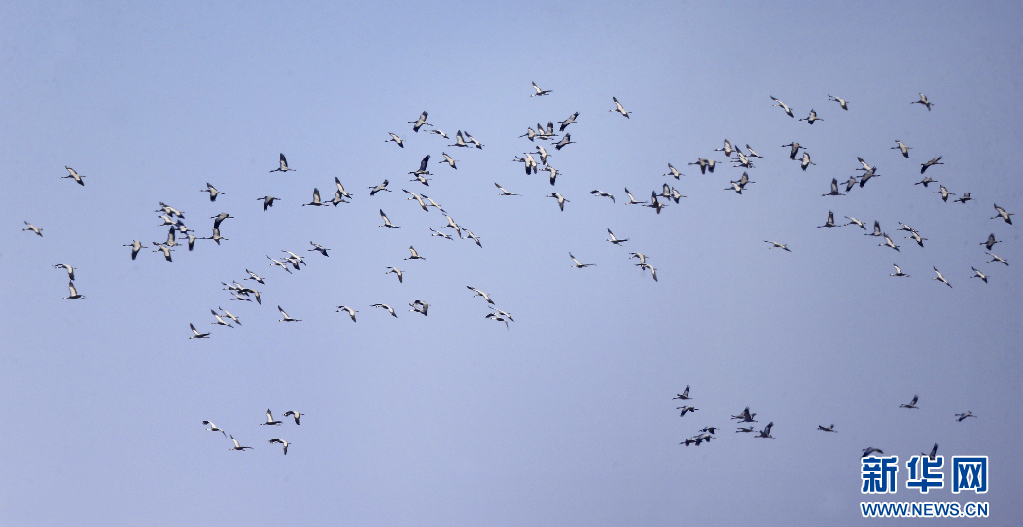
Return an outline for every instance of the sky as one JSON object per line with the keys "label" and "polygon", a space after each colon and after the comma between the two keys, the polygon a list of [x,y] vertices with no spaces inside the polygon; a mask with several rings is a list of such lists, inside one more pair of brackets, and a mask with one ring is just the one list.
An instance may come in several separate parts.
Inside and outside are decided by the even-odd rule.
{"label": "sky", "polygon": [[[999,1],[974,10],[949,2],[754,5],[730,2],[566,2],[329,4],[5,2],[0,24],[4,193],[0,197],[1,399],[6,409],[6,463],[0,474],[0,525],[24,525],[504,525],[876,524],[860,515],[861,501],[988,501],[993,525],[1022,519],[1023,460],[1015,449],[1023,427],[1015,414],[1023,371],[1019,227],[994,218],[994,203],[1013,213],[1023,211],[1013,154],[1022,142],[1020,4]],[[991,482],[985,495],[906,489],[904,461],[938,443],[940,455],[988,455]],[[881,497],[861,494],[860,453],[869,446],[900,457],[899,492]],[[221,243],[179,240],[168,263],[152,246],[168,236],[156,211],[162,202],[181,211],[197,237],[211,237],[213,217],[225,211]],[[579,111],[568,146],[520,137],[539,123],[563,121]],[[541,145],[559,174],[554,185],[513,160]],[[666,183],[686,196],[661,210],[626,203],[625,188],[641,201]],[[826,196],[831,181],[858,176],[861,156],[880,176],[842,196]],[[425,211],[401,189],[429,196],[482,244],[458,237],[440,211]],[[774,440],[735,432],[733,416],[749,406]],[[315,187],[330,200],[336,176],[353,198],[337,206],[307,206]],[[719,151],[725,140],[763,156],[744,170]],[[262,303],[233,300],[222,284],[237,281],[260,290]],[[487,320],[491,307],[466,287],[487,292],[514,322]],[[803,144],[813,162],[804,172],[782,144]],[[269,263],[299,253],[307,264],[289,274]],[[680,445],[708,425],[721,428],[709,444]],[[674,397],[688,386],[695,411],[680,417]],[[867,233],[875,220],[900,248],[898,253]],[[54,264],[72,264],[80,300],[68,300],[67,272]],[[459,129],[480,140],[482,149],[451,146]],[[203,422],[211,421],[252,450],[240,452]],[[210,324],[224,307],[242,322],[231,328]],[[428,154],[429,186],[408,180]],[[868,227],[821,228],[831,211],[840,226],[857,217]],[[999,242],[990,251],[1011,264],[991,263],[982,244],[992,232]],[[897,230],[901,221],[926,237],[922,248]],[[726,189],[746,171],[752,181],[741,195]],[[628,257],[632,251],[646,255],[659,280]],[[923,187],[920,164],[941,157],[925,174],[940,182]],[[697,158],[716,159],[716,172],[700,173]],[[429,304],[428,317],[409,311],[416,298]],[[772,104],[771,95],[793,107],[794,119]],[[282,426],[260,426],[269,407]],[[214,203],[202,191],[208,182],[222,192]],[[892,149],[898,139],[910,147],[908,160]],[[288,409],[302,412],[301,426],[282,416]],[[282,153],[293,171],[273,173]],[[330,249],[328,258],[310,250],[312,241]],[[399,229],[381,228],[380,209]],[[431,125],[411,130],[423,110]],[[301,322],[280,322],[279,306]],[[368,193],[386,179],[392,192]],[[148,246],[131,260],[134,239]],[[261,196],[281,198],[264,212]],[[552,93],[535,98],[531,81]],[[614,114],[614,96],[631,114]],[[191,339],[190,323],[210,338]],[[271,437],[290,441],[287,456]],[[925,93],[934,106],[910,104]],[[354,323],[338,306],[358,309]],[[956,195],[942,202],[939,183]],[[899,408],[918,394],[918,409]],[[801,122],[813,108],[821,122]],[[685,176],[665,176],[669,162]],[[412,245],[424,259],[406,261]],[[266,282],[245,281],[247,268]],[[519,196],[500,196],[495,182]],[[65,166],[85,177],[76,185]],[[568,199],[560,211],[553,191]]]}

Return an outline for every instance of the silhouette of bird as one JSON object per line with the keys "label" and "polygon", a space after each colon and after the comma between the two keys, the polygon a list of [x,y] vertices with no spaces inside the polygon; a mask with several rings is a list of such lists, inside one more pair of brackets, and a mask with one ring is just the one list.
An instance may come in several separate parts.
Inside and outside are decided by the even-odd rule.
{"label": "silhouette of bird", "polygon": [[994,207],[997,213],[996,216],[989,218],[992,219],[996,219],[1000,217],[1008,224],[1010,225],[1012,224],[1010,216],[1015,214],[1013,213],[1007,213],[1006,210],[994,203]]}
{"label": "silhouette of bird", "polygon": [[901,408],[919,409],[916,405],[918,401],[918,395],[914,395],[914,396],[910,403],[908,404],[901,404],[900,407]]}
{"label": "silhouette of bird", "polygon": [[931,166],[938,164],[945,164],[940,162],[942,156],[938,156],[926,162],[921,164],[920,174],[922,174]]}
{"label": "silhouette of bird", "polygon": [[922,93],[919,93],[920,100],[914,101],[909,104],[914,104],[918,103],[923,105],[927,107],[928,111],[930,111],[931,107],[934,103],[930,102],[927,97],[927,96]]}

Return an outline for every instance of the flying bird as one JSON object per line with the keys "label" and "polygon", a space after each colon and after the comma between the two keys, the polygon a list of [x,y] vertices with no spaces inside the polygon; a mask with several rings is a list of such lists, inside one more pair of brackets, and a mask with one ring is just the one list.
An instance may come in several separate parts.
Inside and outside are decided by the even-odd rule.
{"label": "flying bird", "polygon": [[28,227],[22,229],[20,229],[24,231],[28,230],[32,231],[39,236],[42,237],[43,235],[41,232],[43,229],[37,227],[31,224],[26,221],[22,222]]}
{"label": "flying bird", "polygon": [[899,265],[895,264],[893,264],[896,270],[896,273],[892,274],[890,274],[890,276],[899,277],[910,277],[910,275],[903,273]]}
{"label": "flying bird", "polygon": [[975,274],[970,278],[980,278],[984,283],[988,283],[988,279],[986,275],[980,271],[975,268],[971,266],[971,268],[974,272]]}
{"label": "flying bird", "polygon": [[931,107],[934,103],[930,102],[927,97],[927,96],[922,93],[919,93],[920,100],[914,101],[909,104],[914,104],[918,103],[923,105],[927,107],[928,111],[930,111]]}
{"label": "flying bird", "polygon": [[683,392],[684,393],[679,394],[675,397],[673,399],[687,400],[691,399],[689,396],[689,392],[690,388],[688,384]]}
{"label": "flying bird", "polygon": [[295,425],[300,425],[300,419],[302,414],[301,413],[297,411],[289,410],[282,415],[285,417],[292,416],[295,421]]}
{"label": "flying bird", "polygon": [[828,432],[832,432],[837,433],[837,432],[834,428],[834,424],[829,425],[831,426],[825,427],[822,425],[818,425],[818,430]]}
{"label": "flying bird", "polygon": [[988,238],[985,242],[981,242],[980,245],[985,245],[987,250],[990,251],[996,243],[1000,243],[1000,241],[996,240],[995,236],[992,232]]}
{"label": "flying bird", "polygon": [[400,137],[393,133],[388,132],[392,139],[385,140],[385,142],[395,142],[399,147],[404,148],[403,141]]}
{"label": "flying bird", "polygon": [[379,213],[380,215],[384,221],[384,225],[381,225],[377,227],[396,228],[401,228],[398,226],[394,226],[384,212],[380,208]]}
{"label": "flying bird", "polygon": [[283,444],[283,451],[284,455],[287,455],[288,447],[290,443],[287,441],[282,439],[276,438],[272,438],[274,439],[269,439],[268,442],[273,443]]}
{"label": "flying bird", "polygon": [[213,423],[209,421],[207,421],[203,420],[202,423],[204,425],[208,425],[212,428],[208,428],[205,430],[210,431],[221,431],[225,438],[226,436],[227,438],[227,433],[218,427]]}
{"label": "flying bird", "polygon": [[498,195],[505,196],[511,196],[520,195],[515,193],[510,192],[505,189],[499,184],[495,182],[495,186],[500,190],[500,194]]}
{"label": "flying bird", "polygon": [[972,411],[967,411],[967,412],[959,414],[955,414],[955,418],[956,417],[958,422],[961,422],[967,418],[972,417],[976,418],[977,416],[972,414]]}
{"label": "flying bird", "polygon": [[493,305],[494,302],[487,293],[481,291],[471,286],[467,286],[467,288],[475,293],[472,298],[479,296],[485,299],[489,304]]}
{"label": "flying bird", "polygon": [[535,94],[530,95],[531,97],[548,95],[553,90],[543,90],[539,87],[537,86],[535,82],[532,82],[532,85],[536,92]]}
{"label": "flying bird", "polygon": [[425,124],[425,125],[434,126],[431,124],[426,122],[427,117],[428,113],[427,111],[423,111],[420,117],[416,121],[408,122],[410,124],[414,124],[413,131],[417,133],[421,127]]}
{"label": "flying bird", "polygon": [[84,181],[81,179],[86,176],[80,176],[72,167],[64,167],[69,171],[69,175],[61,177],[64,178],[71,178],[80,185],[84,187]]}
{"label": "flying bird", "polygon": [[72,265],[66,264],[57,264],[52,266],[55,268],[62,268],[66,270],[71,281],[75,280],[74,269]]}
{"label": "flying bird", "polygon": [[559,193],[556,192],[546,196],[547,197],[551,197],[556,198],[560,209],[562,212],[564,209],[564,202],[571,202],[565,198]]}
{"label": "flying bird", "polygon": [[200,190],[200,192],[205,192],[209,193],[209,197],[211,202],[216,201],[218,195],[223,193],[207,182],[206,185],[208,189]]}
{"label": "flying bird", "polygon": [[370,306],[373,307],[379,307],[385,309],[395,318],[397,318],[397,316],[394,310],[389,305],[381,303],[377,303]]}
{"label": "flying bird", "polygon": [[780,100],[772,96],[769,97],[777,103],[771,106],[777,106],[781,107],[788,116],[794,118],[794,115],[790,107]]}
{"label": "flying bird", "polygon": [[918,401],[918,395],[914,395],[914,396],[910,403],[908,404],[901,404],[899,408],[919,409],[916,405]]}
{"label": "flying bird", "polygon": [[772,241],[764,240],[765,243],[769,243],[773,245],[768,249],[779,248],[786,250],[784,251],[792,252],[788,248],[786,244],[782,244],[777,242]]}
{"label": "flying bird", "polygon": [[272,418],[272,414],[270,410],[271,409],[267,409],[266,414],[266,422],[260,424],[260,425],[277,426],[281,426],[281,421],[277,421]]}
{"label": "flying bird", "polygon": [[559,131],[564,131],[567,126],[576,122],[576,118],[579,116],[579,112],[576,112],[564,121],[558,123],[562,126],[560,126]]}
{"label": "flying bird", "polygon": [[189,339],[202,338],[209,338],[210,333],[202,333],[198,332],[194,326],[194,324],[190,324],[190,327],[194,334],[191,338],[190,336]]}
{"label": "flying bird", "polygon": [[922,174],[931,166],[938,164],[945,164],[940,162],[942,156],[938,156],[926,162],[921,164],[920,174]]}
{"label": "flying bird", "polygon": [[829,94],[828,97],[829,97],[829,101],[834,101],[839,103],[841,108],[846,111],[848,110],[847,103],[848,102],[843,99],[838,97],[833,96]]}
{"label": "flying bird", "polygon": [[289,171],[293,171],[295,170],[288,167],[287,160],[282,152],[279,157],[280,166],[276,169],[270,171],[270,173],[277,171],[285,172]]}
{"label": "flying bird", "polygon": [[267,195],[256,200],[263,200],[263,208],[265,212],[268,207],[272,207],[275,200],[279,200],[281,199],[270,195]]}
{"label": "flying bird", "polygon": [[819,119],[816,114],[815,110],[811,109],[811,110],[808,117],[806,118],[799,119],[799,121],[807,121],[811,126],[814,122],[818,121],[822,121],[824,119]]}
{"label": "flying bird", "polygon": [[1008,224],[1010,225],[1012,224],[1010,216],[1015,214],[1013,213],[1007,213],[1006,210],[994,203],[994,207],[997,213],[996,216],[989,218],[992,219],[996,219],[1000,217]]}
{"label": "flying bird", "polygon": [[355,313],[359,311],[357,311],[348,306],[343,305],[341,306],[337,306],[336,312],[347,311],[353,322],[357,322],[356,321]]}
{"label": "flying bird", "polygon": [[616,97],[613,97],[613,100],[616,106],[616,108],[608,111],[613,112],[617,112],[629,119],[629,112],[627,112],[619,102]]}
{"label": "flying bird", "polygon": [[908,150],[913,148],[907,146],[899,140],[894,140],[898,145],[889,149],[898,149],[901,153],[904,158],[909,158]]}
{"label": "flying bird", "polygon": [[234,450],[243,451],[246,449],[253,449],[253,447],[245,446],[240,446],[237,440],[233,438],[233,434],[230,437],[234,444],[234,446],[228,450]]}
{"label": "flying bird", "polygon": [[583,268],[589,266],[594,266],[597,264],[583,264],[578,261],[572,254],[573,253],[569,253],[570,258],[573,260],[574,264],[572,267],[577,268]]}
{"label": "flying bird", "polygon": [[65,297],[64,299],[84,299],[87,298],[83,295],[78,294],[76,289],[72,281],[69,281],[68,285],[69,291],[69,297]]}
{"label": "flying bird", "polygon": [[278,309],[281,314],[284,318],[279,320],[279,322],[293,322],[302,321],[299,319],[294,319],[291,317],[278,305]]}

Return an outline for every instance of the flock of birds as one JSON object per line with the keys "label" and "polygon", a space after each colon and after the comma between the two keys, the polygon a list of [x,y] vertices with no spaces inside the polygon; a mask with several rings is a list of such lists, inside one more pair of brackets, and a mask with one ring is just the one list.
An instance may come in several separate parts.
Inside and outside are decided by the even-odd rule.
{"label": "flock of birds", "polygon": [[[743,423],[758,423],[755,419],[757,412],[750,412],[750,407],[746,406],[743,411],[729,417],[739,425],[734,433],[755,433],[754,438],[776,439],[770,434],[775,422],[770,421],[764,428],[758,431],[752,425],[742,426]],[[720,427],[708,426],[701,429],[694,435],[679,443],[687,446],[694,445],[698,446],[704,442],[708,443],[718,438],[714,435]],[[688,401],[692,399],[690,395],[690,388],[688,384],[683,392],[676,395],[673,400]],[[700,410],[689,404],[675,408],[681,411],[680,417],[684,417],[688,413],[692,413]],[[911,401],[907,404],[900,404],[899,408],[918,409],[919,395],[914,395]],[[970,417],[976,418],[976,416],[970,410],[955,415],[957,422],[961,422]],[[838,433],[833,423],[826,426],[818,424],[817,431],[832,433]],[[867,447],[862,452],[861,457],[866,457],[874,453],[884,454],[883,450],[873,447]],[[939,444],[935,443],[929,455],[921,453],[934,461]]]}
{"label": "flock of birds", "polygon": [[[553,121],[528,127],[522,136],[535,145],[535,150],[513,157],[512,161],[523,163],[526,174],[536,174],[540,171],[549,172],[549,184],[555,187],[560,171],[551,164],[556,153],[573,143],[568,127],[577,123],[580,113],[575,112],[556,126]],[[161,201],[157,212],[161,221],[158,227],[168,227],[165,241],[153,242],[153,253],[161,253],[165,261],[173,262],[173,253],[183,246],[193,252],[197,240],[229,241],[221,232],[221,223],[234,217],[225,211],[209,218],[213,220],[211,236],[199,237],[184,222],[186,213]],[[723,190],[742,195],[753,182],[747,171],[755,168],[753,160],[764,158],[748,144],[742,149],[725,138],[722,148],[713,149],[724,154],[724,160],[700,157],[687,164],[697,166],[702,174],[713,173],[718,162],[733,163],[733,167],[745,169],[741,176]],[[427,225],[431,236],[451,240],[469,240],[482,249],[481,238],[466,226],[455,221],[445,208],[424,192],[417,192],[402,188],[407,199],[428,213],[432,207],[445,219],[434,226]],[[639,200],[625,187],[624,192],[628,199],[624,204],[651,208],[659,215],[663,209],[687,197],[672,185],[665,183],[658,189],[651,190],[649,200]],[[236,281],[222,283],[231,296],[227,300],[262,303],[262,295],[256,284],[265,284],[266,279],[246,267],[243,281],[254,281],[251,287]],[[853,175],[844,184],[844,193],[834,177],[825,196],[845,196],[857,186],[863,188],[870,179],[882,176],[875,166],[858,157],[860,175]],[[313,188],[311,201],[300,206],[323,207],[350,203],[354,198],[335,176],[333,199],[322,201],[319,188]],[[510,326],[514,320],[509,312],[498,308],[489,294],[468,284],[467,289],[486,302],[487,312],[483,318]],[[307,258],[289,250],[281,250],[289,256],[277,258],[266,255],[270,265],[290,274],[308,265]],[[796,141],[781,146],[788,149],[789,159],[798,161],[802,172],[815,165],[805,147]],[[231,328],[243,325],[237,316],[219,306],[210,310],[214,320],[209,324]],[[464,129],[455,132],[455,142],[446,146],[470,150],[483,150],[484,145]],[[415,170],[407,172],[413,177],[408,181],[429,188],[431,155],[426,155]],[[648,255],[638,252],[629,252],[628,260],[637,259],[637,266],[657,281],[657,271]],[[875,219],[872,231],[863,234],[884,239],[879,245],[901,253],[900,248]],[[817,228],[858,227],[866,231],[866,223],[854,217],[845,216],[849,223],[835,223],[833,212],[829,210],[826,223]],[[53,267],[65,269],[68,275],[69,300],[85,300],[75,287],[74,266],[61,263]],[[717,427],[704,427],[698,434],[681,442],[687,446],[713,440]],[[990,252],[999,241],[993,232],[980,245],[985,246],[991,263],[1009,264],[1006,260]],[[736,433],[756,433],[755,438],[772,439],[772,421],[759,431],[750,426],[740,426]],[[905,239],[911,239],[922,248],[926,239],[917,229],[901,223],[898,230],[909,232]],[[409,312],[427,316],[431,304],[415,298],[409,305]],[[388,178],[369,188],[368,196],[392,192]],[[435,126],[427,122],[429,112],[423,111],[417,120],[410,122],[413,133],[417,133],[425,126]],[[757,422],[747,406],[743,411],[731,417],[741,424]],[[256,199],[267,213],[280,198],[268,194]],[[629,119],[631,114],[616,97],[611,97],[615,107],[607,110]],[[561,212],[572,201],[556,190],[546,196],[555,199]],[[994,203],[995,215],[990,219],[1001,219],[1010,226],[1012,214]],[[226,195],[208,182],[202,192],[207,193],[210,202],[216,202],[219,196]],[[355,323],[358,310],[349,305],[338,305],[335,312],[344,313]],[[281,152],[278,167],[269,171],[285,173],[295,171]],[[390,304],[378,302],[369,305],[397,319],[398,315]],[[442,150],[442,165],[457,171],[459,161]],[[943,164],[940,155],[920,164],[921,176],[930,168]],[[382,222],[379,228],[400,229],[389,219],[381,205],[378,212]],[[306,250],[329,258],[331,250],[310,240],[311,248]],[[199,330],[192,321],[190,339],[208,339],[212,332]],[[65,167],[69,173],[65,177],[84,187],[84,177],[71,167]],[[894,147],[907,160],[913,148],[896,139]],[[145,246],[137,239],[130,242],[130,256],[133,261]],[[795,118],[793,108],[771,95],[771,100],[791,118]],[[680,181],[683,174],[672,163],[668,163],[668,172],[662,175]],[[615,195],[596,188],[589,194],[617,203]],[[619,247],[630,239],[617,237],[608,227],[608,242]],[[426,261],[425,257],[410,244],[410,255],[403,261]],[[787,243],[765,240],[769,248],[792,252]],[[404,149],[406,141],[397,134],[390,132],[387,140]],[[282,322],[302,322],[277,305]],[[597,264],[583,263],[568,251],[573,268],[583,269]],[[822,120],[812,108],[806,118],[798,119],[811,125]],[[405,271],[391,265],[384,274],[394,274],[402,284]],[[553,90],[542,89],[534,83],[532,97],[549,96]],[[828,101],[837,102],[842,110],[849,111],[849,102],[828,94]],[[499,196],[520,196],[495,181]],[[933,104],[922,92],[919,99],[910,104],[921,104],[930,111]],[[935,280],[951,288],[949,280],[934,266]],[[943,201],[955,195],[940,184],[937,192]],[[25,221],[25,230],[42,237],[42,229]],[[988,274],[972,266],[973,277],[988,282]],[[677,407],[682,416],[697,411],[692,405]],[[889,276],[904,278],[909,277],[898,264],[894,264],[896,272]],[[973,199],[967,191],[953,202],[965,204]],[[433,127],[426,132],[451,140],[444,131]],[[280,426],[267,409],[265,425]],[[270,438],[269,442],[282,444],[286,455],[289,442],[279,438]],[[913,185],[940,183],[929,175]],[[230,436],[235,451],[250,449]],[[226,433],[209,421],[203,421],[209,431]],[[689,400],[689,386],[674,399]],[[284,416],[292,416],[298,426],[301,413],[289,411]],[[821,432],[837,432],[833,425],[817,427]],[[967,412],[957,415],[960,421],[975,416]],[[917,397],[912,402],[903,408],[916,408]],[[863,451],[865,455],[878,450],[871,447]]]}

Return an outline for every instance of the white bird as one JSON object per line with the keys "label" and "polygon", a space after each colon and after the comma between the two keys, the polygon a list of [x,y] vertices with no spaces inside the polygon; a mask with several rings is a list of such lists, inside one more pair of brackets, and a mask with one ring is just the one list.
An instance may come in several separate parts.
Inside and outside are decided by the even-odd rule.
{"label": "white bird", "polygon": [[804,148],[797,142],[793,142],[785,145],[781,145],[781,147],[791,147],[790,154],[790,159],[795,159],[798,153],[799,149]]}
{"label": "white bird", "polygon": [[749,157],[754,157],[758,158],[763,159],[763,157],[754,151],[750,146],[750,145],[746,144],[746,147],[749,152]]}
{"label": "white bird", "polygon": [[628,190],[626,187],[624,190],[626,194],[629,198],[629,200],[626,204],[644,204],[647,202],[643,201],[637,201],[634,197]]}
{"label": "white bird", "polygon": [[549,181],[552,187],[554,186],[558,171],[554,166],[548,166],[541,170],[550,172]]}
{"label": "white bird", "polygon": [[429,133],[439,135],[446,139],[448,139],[448,135],[444,132],[442,130],[436,129],[435,129],[428,130]]}
{"label": "white bird", "polygon": [[171,216],[176,216],[179,218],[184,219],[184,213],[179,210],[169,206],[162,202],[159,202],[160,208],[154,212],[163,212]]}
{"label": "white bird", "polygon": [[807,121],[809,125],[810,123],[811,125],[816,121],[821,121],[824,119],[819,119],[816,114],[815,110],[811,109],[811,110],[808,117],[806,118],[799,119],[799,121]]}
{"label": "white bird", "polygon": [[222,317],[215,311],[211,309],[211,313],[216,317],[217,322],[213,322],[210,324],[217,325],[221,325],[233,328],[235,326],[233,326],[222,319]]}
{"label": "white bird", "polygon": [[507,329],[511,329],[507,319],[495,313],[491,313],[486,315],[485,314],[485,318],[505,323]]}
{"label": "white bird", "polygon": [[560,126],[559,131],[564,131],[567,126],[576,122],[575,118],[576,120],[577,116],[578,118],[579,112],[576,112],[564,121],[558,123],[562,126]]}
{"label": "white bird", "polygon": [[616,237],[610,229],[607,229],[608,233],[609,233],[610,237],[607,241],[608,241],[616,245],[620,245],[622,243],[626,241],[628,241],[628,239],[620,239],[616,238]]}
{"label": "white bird", "polygon": [[557,199],[560,210],[563,211],[565,202],[571,202],[565,198],[559,193],[556,192],[546,196],[547,197],[552,197]]}
{"label": "white bird", "polygon": [[277,171],[285,172],[289,171],[293,171],[295,170],[288,167],[287,161],[283,153],[281,153],[279,158],[280,166],[276,169],[270,171],[270,173]]}
{"label": "white bird", "polygon": [[304,206],[308,205],[315,206],[322,206],[326,204],[321,201],[320,192],[319,194],[318,188],[314,188],[313,196],[313,200],[311,202],[301,205]]}
{"label": "white bird", "polygon": [[843,99],[838,97],[833,96],[829,94],[828,97],[829,97],[829,101],[834,101],[839,103],[841,108],[846,111],[848,110],[847,103],[848,102]]}
{"label": "white bird", "polygon": [[482,246],[480,240],[472,231],[467,228],[462,229],[467,233],[466,238],[472,239],[476,244],[478,247],[482,248]]}
{"label": "white bird", "polygon": [[916,405],[918,401],[918,395],[914,395],[914,396],[910,403],[908,404],[901,404],[899,408],[919,409]]}
{"label": "white bird", "polygon": [[423,184],[425,186],[429,186],[429,185],[428,181],[432,180],[430,178],[426,178],[425,175],[419,174],[417,174],[412,177],[414,178],[408,181],[413,182],[419,182]]}
{"label": "white bird", "polygon": [[227,433],[218,427],[213,423],[209,421],[202,421],[202,424],[207,425],[208,425],[212,428],[210,428],[205,429],[208,431],[221,431],[225,438],[226,436],[227,438]]}
{"label": "white bird", "polygon": [[666,205],[660,202],[657,198],[657,194],[653,191],[651,193],[651,201],[649,204],[645,204],[642,206],[653,208],[655,209],[657,214],[659,214],[662,208],[666,206]]}
{"label": "white bird", "polygon": [[646,255],[642,253],[633,252],[628,254],[630,254],[629,260],[630,259],[636,258],[640,260],[640,263],[635,265],[643,266],[646,265]]}
{"label": "white bird", "polygon": [[403,148],[404,148],[403,144],[403,140],[398,136],[396,134],[388,132],[392,139],[385,140],[385,142],[396,142],[397,145]]}
{"label": "white bird", "polygon": [[721,151],[725,153],[726,157],[730,157],[734,151],[731,144],[729,140],[724,139],[724,146],[718,149],[714,149],[714,151]]}
{"label": "white bird", "polygon": [[769,243],[773,245],[768,249],[779,248],[780,248],[786,251],[791,252],[790,248],[789,250],[787,246],[787,245],[772,241],[764,240],[765,243]]}
{"label": "white bird", "polygon": [[302,414],[301,413],[297,411],[289,410],[290,411],[286,411],[283,415],[285,417],[292,416],[295,421],[296,425],[300,425],[300,419]]}
{"label": "white bird", "polygon": [[230,437],[234,444],[234,446],[228,450],[234,450],[243,451],[246,449],[253,449],[253,447],[245,446],[240,446],[237,440],[233,438],[233,434]]}
{"label": "white bird", "polygon": [[629,119],[629,112],[626,111],[619,102],[616,97],[613,97],[613,100],[616,106],[616,108],[608,111],[613,112],[617,112]]}
{"label": "white bird", "polygon": [[397,318],[397,316],[393,309],[389,305],[381,303],[377,303],[370,306],[373,307],[379,307],[387,310],[393,317]]}
{"label": "white bird", "polygon": [[927,240],[927,238],[922,238],[916,231],[912,231],[910,236],[904,237],[904,238],[908,239],[912,239],[916,241],[920,247],[924,247],[923,242],[923,240]]}
{"label": "white bird", "polygon": [[279,322],[293,322],[302,321],[299,319],[294,319],[291,317],[278,305],[278,309],[284,318],[279,320]]}
{"label": "white bird", "polygon": [[996,216],[989,218],[992,219],[996,219],[1000,217],[1008,224],[1012,224],[1010,216],[1015,214],[1013,213],[1007,213],[1006,210],[994,203],[994,207],[997,213]]}
{"label": "white bird", "polygon": [[574,264],[572,267],[577,268],[583,268],[589,266],[594,266],[597,264],[583,264],[578,261],[572,254],[570,251],[569,255],[572,260],[573,260]]}
{"label": "white bird", "polygon": [[415,250],[413,246],[410,246],[409,249],[411,253],[410,257],[403,259],[405,260],[409,260],[420,259],[424,260],[426,259],[418,255],[417,251]]}
{"label": "white bird", "polygon": [[194,326],[194,324],[190,324],[190,327],[194,334],[191,338],[190,336],[189,339],[202,338],[209,338],[210,333],[202,333],[198,332]]}
{"label": "white bird", "polygon": [[988,283],[988,280],[986,275],[980,271],[975,268],[971,266],[971,268],[974,272],[975,274],[970,278],[980,278],[984,283]]}
{"label": "white bird", "polygon": [[534,141],[534,140],[537,135],[536,131],[531,127],[527,127],[527,133],[517,137],[527,137],[531,142]]}
{"label": "white bird", "polygon": [[794,118],[794,115],[791,108],[783,102],[776,98],[772,96],[769,97],[777,103],[771,106],[779,106],[784,110],[787,115]]}
{"label": "white bird", "polygon": [[267,409],[266,414],[266,422],[260,424],[260,425],[277,426],[281,426],[281,421],[277,421],[273,419],[270,409]]}
{"label": "white bird", "polygon": [[385,274],[396,274],[400,284],[401,283],[403,282],[403,271],[399,269],[392,267],[388,266],[389,271],[385,272]]}
{"label": "white bird", "polygon": [[653,266],[646,264],[640,264],[640,266],[641,270],[645,270],[648,269],[651,271],[652,277],[655,282],[658,281],[657,275],[656,274],[656,270]]}
{"label": "white bird", "polygon": [[461,227],[456,224],[451,217],[446,215],[446,217],[448,224],[440,228],[452,228],[456,230],[461,240],[462,236],[461,231]]}
{"label": "white bird", "polygon": [[342,306],[337,306],[336,312],[344,311],[348,312],[348,313],[351,318],[353,322],[356,322],[355,313],[359,312],[350,307],[345,305],[340,305]]}
{"label": "white bird", "polygon": [[481,291],[471,286],[467,286],[467,288],[475,293],[472,298],[479,296],[484,298],[489,304],[494,304],[494,302],[487,293]]}
{"label": "white bird", "polygon": [[26,221],[22,222],[28,227],[22,229],[23,231],[28,230],[32,231],[41,237],[44,235],[41,232],[43,229],[37,227],[31,224]]}
{"label": "white bird", "polygon": [[681,174],[671,163],[668,163],[669,171],[670,172],[662,175],[665,176],[674,176],[676,180],[680,179],[680,176],[685,174]]}
{"label": "white bird", "polygon": [[79,295],[72,281],[69,281],[68,285],[69,291],[69,297],[65,297],[64,299],[83,299],[87,298],[83,295]]}
{"label": "white bird", "polygon": [[518,195],[520,194],[512,193],[510,192],[505,189],[499,184],[495,182],[495,186],[500,190],[500,194],[498,195],[505,196],[509,196]]}
{"label": "white bird", "polygon": [[396,228],[401,228],[397,226],[394,226],[384,212],[380,208],[379,213],[380,215],[384,221],[384,225],[379,226],[377,227]]}
{"label": "white bird", "polygon": [[890,274],[890,276],[899,277],[910,277],[910,275],[903,273],[899,265],[895,264],[893,264],[896,270],[896,273],[892,274]]}
{"label": "white bird", "polygon": [[548,95],[553,90],[543,90],[537,86],[535,82],[532,82],[532,85],[536,92],[535,94],[530,95],[531,97]]}
{"label": "white bird", "polygon": [[408,122],[410,124],[414,124],[413,131],[417,133],[421,126],[425,125],[434,126],[431,124],[426,122],[427,116],[428,115],[427,111],[423,111],[420,117],[416,121]]}
{"label": "white bird", "polygon": [[934,103],[930,102],[927,97],[927,96],[922,93],[918,93],[920,98],[918,101],[913,101],[909,104],[914,104],[918,103],[923,105],[927,107],[928,111],[930,111],[931,107]]}
{"label": "white bird", "polygon": [[81,179],[86,176],[80,176],[75,170],[71,168],[66,166],[65,168],[69,171],[69,175],[61,177],[64,178],[71,178],[80,185],[84,187],[84,181]]}
{"label": "white bird", "polygon": [[290,443],[287,441],[282,439],[276,438],[272,438],[274,439],[269,439],[268,442],[273,443],[283,444],[283,449],[284,455],[287,455],[288,447]]}

